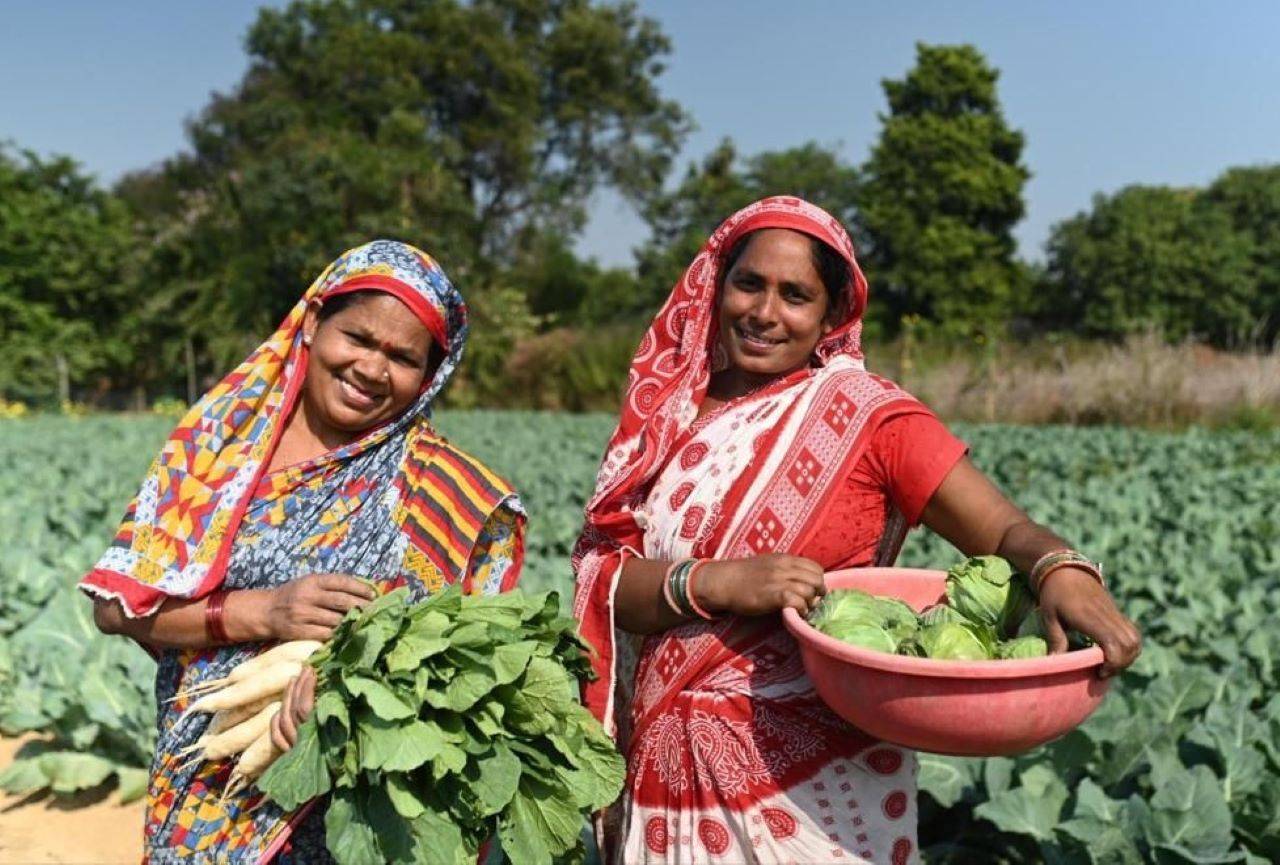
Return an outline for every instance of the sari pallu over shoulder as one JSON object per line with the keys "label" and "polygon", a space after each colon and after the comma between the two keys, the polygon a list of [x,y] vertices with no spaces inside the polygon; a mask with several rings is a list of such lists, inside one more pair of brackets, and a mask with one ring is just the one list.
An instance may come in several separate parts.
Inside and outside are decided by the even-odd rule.
{"label": "sari pallu over shoulder", "polygon": [[[895,415],[925,410],[921,404],[888,381],[856,369],[841,369],[838,363],[807,380],[771,434],[758,447],[759,456],[733,486],[713,534],[700,541],[690,554],[698,558],[737,559],[773,553],[802,555],[808,540],[821,524],[828,501],[865,451],[875,426]],[[688,682],[712,669],[724,651],[742,652],[780,625],[773,617],[750,622],[733,616],[674,629],[646,642],[645,658],[652,654],[654,659],[639,673],[632,703],[636,720],[631,735],[636,736]],[[890,564],[897,556],[907,528],[901,519],[892,519],[877,552],[877,564]]]}
{"label": "sari pallu over shoulder", "polygon": [[[732,617],[693,622],[643,639],[632,673],[628,637],[596,623],[588,638],[609,661],[594,698],[610,705],[619,743],[628,757],[629,773],[624,803],[598,827],[601,846],[613,856],[633,855],[637,827],[626,825],[628,811],[673,828],[682,814],[670,811],[671,783],[690,784],[689,772],[672,763],[674,742],[691,730],[698,731],[689,755],[706,775],[752,779],[716,807],[748,810],[765,802],[773,814],[802,812],[790,802],[794,787],[817,777],[837,759],[850,760],[867,751],[887,760],[877,742],[834,716],[811,690],[798,659],[798,650],[775,616],[751,619]],[[895,416],[927,411],[919,402],[884,380],[838,362],[794,385],[780,397],[786,404],[777,422],[755,446],[756,458],[733,483],[720,511],[693,521],[705,526],[689,549],[655,556],[736,559],[771,553],[804,554],[809,539],[821,525],[828,503],[866,450],[875,427]],[[721,693],[731,703],[762,676],[789,695],[779,704],[762,693],[749,698],[755,707],[738,712],[722,707],[711,724],[689,715],[689,701]],[[653,552],[640,542],[635,549],[613,554],[601,563],[590,603],[609,606],[627,556]],[[905,535],[906,523],[899,515],[889,521],[873,563],[891,564]],[[689,464],[706,452],[709,443],[695,435],[674,450],[672,461]],[[737,746],[710,743],[724,724],[740,726],[739,737],[755,744],[733,759]],[[679,471],[651,490],[651,499],[684,495]],[[882,778],[897,791],[906,785],[899,777],[904,761],[899,754],[895,771]],[[791,738],[778,743],[771,739],[784,726]],[[657,775],[668,780],[654,786]]]}
{"label": "sari pallu over shoulder", "polygon": [[820,208],[796,197],[778,196],[757,201],[734,214],[715,230],[678,282],[643,337],[632,361],[619,421],[606,450],[586,512],[585,527],[572,555],[576,580],[574,613],[582,624],[582,633],[597,649],[597,680],[585,688],[584,701],[611,733],[617,733],[613,691],[614,669],[612,598],[616,577],[627,557],[641,554],[642,533],[633,513],[672,454],[672,450],[694,423],[716,362],[719,337],[714,309],[724,255],[746,233],[765,228],[789,228],[822,240],[847,260],[851,274],[845,317],[817,345],[811,367],[775,387],[787,387],[825,371],[866,375],[861,346],[861,318],[867,303],[867,283],[855,259],[852,242],[838,220]]}

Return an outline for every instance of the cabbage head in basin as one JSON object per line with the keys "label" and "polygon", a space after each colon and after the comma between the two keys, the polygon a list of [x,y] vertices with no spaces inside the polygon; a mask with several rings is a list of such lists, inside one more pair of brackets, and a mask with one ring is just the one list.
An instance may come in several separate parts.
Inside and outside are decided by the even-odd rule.
{"label": "cabbage head in basin", "polygon": [[994,642],[992,635],[979,626],[953,622],[944,622],[921,629],[918,640],[925,657],[940,660],[988,660],[994,658]]}
{"label": "cabbage head in basin", "polygon": [[874,624],[880,623],[877,598],[868,593],[858,589],[839,589],[828,592],[819,605],[810,615],[808,621],[814,627],[826,632],[825,625],[834,621],[861,621]]}
{"label": "cabbage head in basin", "polygon": [[974,557],[950,569],[946,582],[946,601],[931,606],[918,614],[900,599],[873,595],[860,589],[839,589],[829,592],[807,619],[811,625],[831,637],[865,649],[940,660],[983,660],[1043,657],[1047,648],[1032,597],[1007,562],[996,556]]}
{"label": "cabbage head in basin", "polygon": [[1024,636],[998,644],[997,648],[996,657],[1001,660],[1010,659],[1021,659],[1043,657],[1048,654],[1047,642],[1039,636]]}
{"label": "cabbage head in basin", "polygon": [[838,589],[827,594],[809,618],[809,624],[828,635],[856,645],[894,653],[901,643],[912,638],[918,629],[918,621],[913,609],[901,600],[873,595],[858,589]]}
{"label": "cabbage head in basin", "polygon": [[863,621],[838,619],[828,622],[821,630],[829,636],[855,646],[888,653],[896,653],[898,649],[898,642],[884,626]]}
{"label": "cabbage head in basin", "polygon": [[1021,579],[1015,579],[1013,569],[1007,561],[1000,557],[992,555],[973,557],[947,571],[946,592],[949,605],[971,622],[994,627],[1001,636],[1012,636],[1027,615],[1035,606],[1034,598]]}

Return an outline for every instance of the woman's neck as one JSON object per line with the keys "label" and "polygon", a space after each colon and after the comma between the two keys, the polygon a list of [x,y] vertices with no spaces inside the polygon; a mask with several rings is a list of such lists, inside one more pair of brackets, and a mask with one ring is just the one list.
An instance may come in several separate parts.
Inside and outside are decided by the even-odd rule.
{"label": "woman's neck", "polygon": [[746,372],[738,368],[734,367],[713,374],[709,382],[708,395],[719,401],[730,401],[753,393],[785,377],[784,374],[759,375]]}
{"label": "woman's neck", "polygon": [[300,400],[289,418],[271,460],[269,469],[273,471],[280,468],[305,462],[351,442],[357,436],[342,431],[336,430],[319,423],[308,407],[305,398]]}

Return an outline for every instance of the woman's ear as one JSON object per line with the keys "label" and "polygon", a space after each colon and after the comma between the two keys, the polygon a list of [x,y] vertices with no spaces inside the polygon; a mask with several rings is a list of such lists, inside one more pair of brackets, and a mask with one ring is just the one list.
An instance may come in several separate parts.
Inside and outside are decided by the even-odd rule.
{"label": "woman's ear", "polygon": [[305,312],[302,325],[303,341],[305,345],[310,346],[313,340],[319,324],[318,314],[323,303],[318,299],[313,299],[308,302]]}

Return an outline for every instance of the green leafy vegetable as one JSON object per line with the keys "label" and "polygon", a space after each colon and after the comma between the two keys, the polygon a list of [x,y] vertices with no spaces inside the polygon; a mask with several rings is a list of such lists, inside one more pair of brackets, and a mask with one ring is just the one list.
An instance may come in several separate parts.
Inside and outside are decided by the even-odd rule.
{"label": "green leafy vegetable", "polygon": [[267,796],[289,810],[333,789],[326,824],[327,844],[338,863],[474,862],[481,842],[497,833],[510,860],[518,865],[548,863],[576,852],[584,816],[611,803],[621,792],[625,765],[609,737],[578,701],[579,684],[591,671],[573,620],[560,616],[555,596],[514,592],[495,597],[465,596],[453,588],[417,605],[408,605],[403,588],[348,616],[319,658],[316,712],[300,728],[298,741],[257,782]]}
{"label": "green leafy vegetable", "polygon": [[1007,561],[997,556],[988,555],[970,558],[947,571],[946,592],[949,604],[970,621],[995,627],[1000,634],[1014,634],[1024,618],[1034,605],[1034,599],[1022,580],[1014,578],[1014,571]]}
{"label": "green leafy vegetable", "polygon": [[1044,640],[1033,635],[1002,642],[1001,635],[1015,632],[1028,620],[1036,620],[1030,596],[1005,560],[994,556],[971,558],[949,570],[946,583],[947,602],[932,605],[917,615],[911,607],[898,599],[876,596],[857,589],[840,589],[829,592],[809,617],[809,623],[829,636],[855,646],[883,652],[942,660],[985,660],[1036,657],[1048,653]]}
{"label": "green leafy vegetable", "polygon": [[919,641],[926,657],[934,659],[951,660],[985,660],[990,658],[987,649],[971,627],[966,624],[951,622],[943,622],[936,625],[929,626],[921,630]]}
{"label": "green leafy vegetable", "polygon": [[1043,638],[1036,636],[1026,636],[1007,641],[1001,642],[997,645],[996,658],[1001,659],[1021,659],[1043,657],[1048,654],[1048,647],[1046,642]]}

